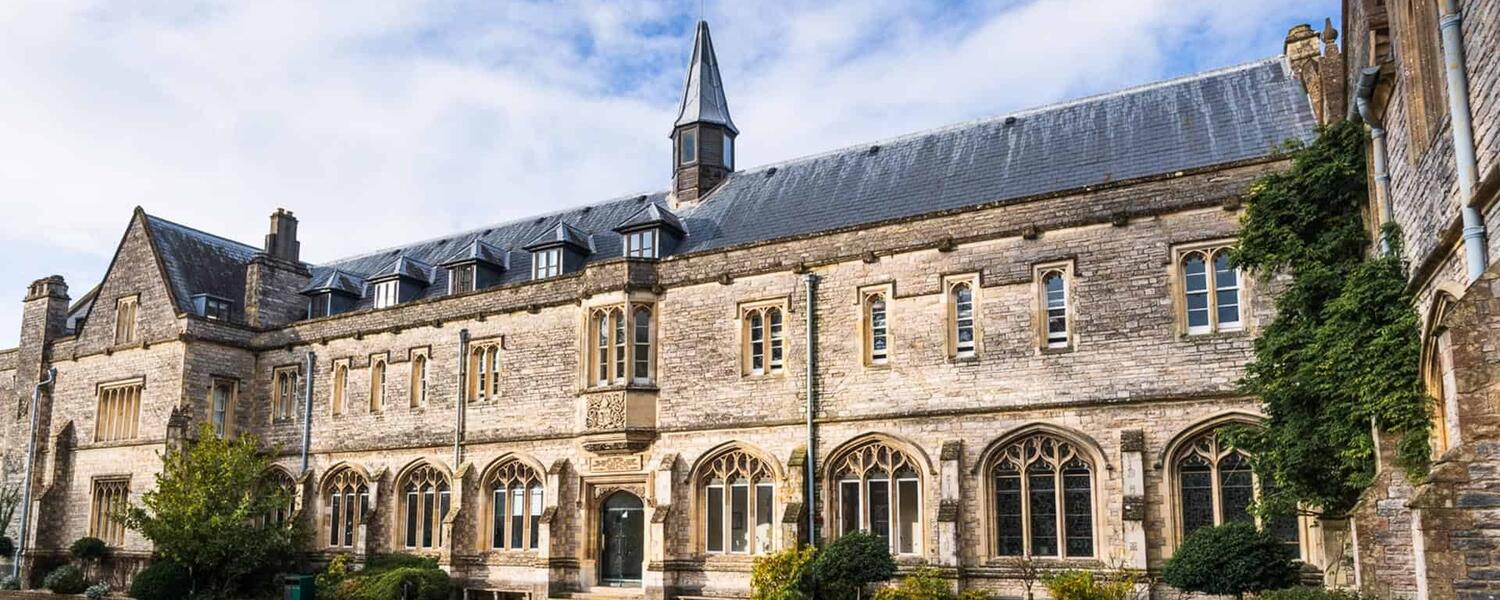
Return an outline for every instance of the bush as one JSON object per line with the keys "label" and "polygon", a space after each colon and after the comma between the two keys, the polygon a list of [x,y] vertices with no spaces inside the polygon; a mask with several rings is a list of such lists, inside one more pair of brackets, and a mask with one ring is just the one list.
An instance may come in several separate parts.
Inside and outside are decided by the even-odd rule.
{"label": "bush", "polygon": [[12,575],[7,575],[0,579],[0,590],[20,590],[20,580],[16,577]]}
{"label": "bush", "polygon": [[96,583],[85,590],[85,596],[91,600],[100,600],[104,598],[109,594],[110,588],[106,583]]}
{"label": "bush", "polygon": [[15,545],[13,540],[7,536],[0,536],[0,557],[12,557],[15,551]]}
{"label": "bush", "polygon": [[1118,577],[1096,576],[1094,572],[1078,570],[1067,570],[1045,577],[1043,582],[1053,600],[1125,600],[1134,596],[1136,580],[1131,575],[1123,574]]}
{"label": "bush", "polygon": [[175,600],[189,596],[192,589],[191,579],[187,569],[175,561],[160,559],[152,563],[133,578],[128,594],[132,598],[140,600]]}
{"label": "bush", "polygon": [[365,572],[380,572],[402,568],[435,569],[440,568],[435,558],[409,554],[378,554],[370,557],[366,564]]}
{"label": "bush", "polygon": [[811,585],[810,576],[810,569],[818,551],[813,547],[807,547],[789,549],[758,557],[754,560],[751,577],[751,600],[801,600],[807,597]]}
{"label": "bush", "polygon": [[941,576],[937,570],[930,567],[924,567],[903,578],[895,585],[879,589],[874,596],[874,600],[953,600],[948,584]]}
{"label": "bush", "polygon": [[1242,597],[1245,593],[1286,588],[1296,585],[1299,580],[1299,570],[1293,551],[1272,535],[1248,523],[1236,522],[1213,527],[1200,528],[1187,537],[1164,567],[1163,578],[1166,583],[1185,591]]}
{"label": "bush", "polygon": [[61,566],[50,572],[43,580],[43,587],[57,594],[76,594],[84,592],[88,585],[81,570],[77,566],[69,564]]}
{"label": "bush", "polygon": [[71,545],[69,549],[70,555],[75,559],[86,562],[93,562],[101,559],[105,557],[109,554],[109,549],[106,543],[100,539],[95,537],[83,537],[76,540]]}
{"label": "bush", "polygon": [[359,591],[360,600],[389,600],[401,598],[412,600],[449,600],[451,582],[447,573],[436,567],[400,567],[366,578],[366,582]]}
{"label": "bush", "polygon": [[1285,589],[1268,591],[1258,595],[1259,600],[1375,600],[1374,596],[1362,594],[1356,591],[1342,590],[1330,590],[1319,587],[1294,587]]}
{"label": "bush", "polygon": [[862,590],[871,583],[888,580],[895,574],[895,565],[886,542],[870,533],[859,531],[845,534],[826,546],[818,555],[813,564],[813,572],[820,597],[829,600],[841,600],[857,597]]}

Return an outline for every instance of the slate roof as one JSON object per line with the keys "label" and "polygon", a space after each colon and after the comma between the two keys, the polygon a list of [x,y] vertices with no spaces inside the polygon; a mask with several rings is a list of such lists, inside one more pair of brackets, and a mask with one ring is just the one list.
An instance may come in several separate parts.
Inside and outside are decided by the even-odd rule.
{"label": "slate roof", "polygon": [[730,116],[722,80],[707,23],[700,20],[697,26],[683,95],[674,127],[695,123],[709,123],[722,125],[735,134],[739,133]]}
{"label": "slate roof", "polygon": [[663,226],[674,230],[679,233],[686,233],[683,224],[675,214],[659,203],[651,202],[620,224],[615,227],[613,231],[622,232],[627,232],[655,226]]}
{"label": "slate roof", "polygon": [[432,265],[422,261],[406,256],[398,256],[385,267],[369,275],[368,280],[386,279],[393,277],[403,278],[418,282],[425,285],[431,282]]}
{"label": "slate roof", "polygon": [[[1264,157],[1289,139],[1311,140],[1317,128],[1309,101],[1281,56],[1187,77],[904,136],[733,173],[698,205],[679,209],[675,217],[687,233],[675,253],[691,253],[870,224],[936,212]],[[363,282],[401,257],[439,265],[483,241],[509,262],[498,283],[525,282],[531,275],[530,253],[521,249],[540,241],[567,241],[591,248],[587,262],[616,258],[624,254],[618,229],[655,204],[667,204],[666,191],[624,196],[597,204],[514,221],[312,266],[314,281],[360,293]],[[174,286],[189,294],[243,287],[243,269],[224,268],[247,258],[255,249],[164,222],[169,254],[187,253],[171,260]],[[447,290],[447,269],[437,268],[423,297],[442,296]],[[364,297],[356,308],[368,308],[373,299]],[[243,298],[242,291],[225,297]]]}
{"label": "slate roof", "polygon": [[301,290],[304,293],[326,291],[338,291],[357,296],[362,296],[365,286],[363,278],[353,275],[339,268],[331,268],[314,273],[308,285]]}
{"label": "slate roof", "polygon": [[146,222],[161,259],[168,283],[180,312],[195,312],[192,300],[193,295],[204,294],[232,301],[238,306],[242,304],[244,297],[246,264],[260,249],[146,214]]}
{"label": "slate roof", "polygon": [[495,247],[481,240],[475,239],[439,264],[446,266],[469,262],[485,263],[503,268],[507,266],[506,251]]}
{"label": "slate roof", "polygon": [[564,221],[560,221],[555,225],[523,246],[527,250],[537,250],[559,246],[571,246],[584,252],[591,252],[590,235]]}

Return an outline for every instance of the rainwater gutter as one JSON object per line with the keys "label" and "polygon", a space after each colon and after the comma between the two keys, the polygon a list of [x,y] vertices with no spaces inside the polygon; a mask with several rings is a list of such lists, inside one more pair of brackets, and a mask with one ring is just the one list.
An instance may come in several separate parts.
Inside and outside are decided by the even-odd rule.
{"label": "rainwater gutter", "polygon": [[[1370,127],[1371,133],[1374,177],[1379,204],[1379,223],[1382,227],[1393,220],[1393,202],[1390,189],[1390,178],[1387,167],[1387,157],[1386,134],[1383,124],[1375,115],[1371,103],[1371,97],[1380,75],[1380,67],[1367,67],[1360,71],[1355,92],[1355,107],[1361,120]],[[1380,242],[1381,255],[1388,254],[1390,250],[1390,243],[1382,231]]]}
{"label": "rainwater gutter", "polygon": [[23,484],[23,493],[21,509],[21,519],[18,546],[10,575],[18,580],[20,575],[25,558],[30,526],[32,499],[32,489],[34,485],[34,467],[36,448],[37,430],[39,422],[39,402],[42,389],[56,381],[56,368],[48,368],[44,379],[38,382],[34,387],[31,400],[29,432]]}
{"label": "rainwater gutter", "polygon": [[806,321],[806,379],[805,383],[806,443],[806,486],[804,511],[806,515],[806,525],[808,529],[808,540],[810,545],[817,546],[816,524],[815,431],[814,416],[815,412],[816,352],[815,339],[816,317],[816,275],[807,272],[804,277],[806,293],[805,317]]}
{"label": "rainwater gutter", "polygon": [[314,370],[316,362],[315,352],[309,351],[305,353],[304,402],[304,413],[301,452],[301,469],[300,474],[306,474],[309,470],[309,458],[311,434],[311,424],[313,408],[313,398]]}
{"label": "rainwater gutter", "polygon": [[468,329],[460,329],[459,334],[458,354],[459,374],[458,396],[455,400],[454,429],[453,458],[453,469],[458,469],[462,456],[462,443],[466,400],[468,392],[465,388],[468,382],[467,365],[467,358],[470,335]]}
{"label": "rainwater gutter", "polygon": [[1463,236],[1466,253],[1466,268],[1468,281],[1472,283],[1482,276],[1487,266],[1485,225],[1479,207],[1475,206],[1475,191],[1478,175],[1472,119],[1463,45],[1462,18],[1457,0],[1444,0],[1442,4],[1444,14],[1440,20],[1451,128],[1462,212]]}

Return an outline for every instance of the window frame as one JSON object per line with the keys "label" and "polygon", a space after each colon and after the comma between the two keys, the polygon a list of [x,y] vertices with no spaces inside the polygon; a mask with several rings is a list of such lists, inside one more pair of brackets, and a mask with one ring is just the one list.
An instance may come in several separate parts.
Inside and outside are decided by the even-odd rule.
{"label": "window frame", "polygon": [[[1235,276],[1234,287],[1220,287],[1217,277],[1216,259],[1221,256],[1228,258],[1234,240],[1215,240],[1173,247],[1171,271],[1172,294],[1179,335],[1192,336],[1246,332],[1252,330],[1252,317],[1250,312],[1251,282],[1242,269],[1229,262]],[[1235,292],[1235,305],[1238,317],[1236,321],[1224,323],[1219,320],[1220,304],[1218,300],[1219,292],[1230,289]],[[1191,321],[1191,311],[1189,296],[1196,294],[1206,295],[1207,325],[1193,325]],[[1201,257],[1204,265],[1204,288],[1197,290],[1190,287],[1187,265],[1189,258]]]}
{"label": "window frame", "polygon": [[273,422],[291,420],[295,415],[295,409],[301,375],[299,366],[292,365],[272,368],[272,403],[271,410]]}
{"label": "window frame", "polygon": [[[894,357],[894,337],[891,318],[894,295],[894,285],[889,283],[862,287],[858,290],[859,328],[857,338],[861,346],[862,364],[868,368],[880,368],[892,364]],[[878,327],[875,321],[876,301],[880,302],[882,325]],[[883,350],[878,354],[875,347],[877,338],[884,342]]]}
{"label": "window frame", "polygon": [[400,303],[400,282],[399,278],[393,278],[374,282],[372,282],[371,288],[372,304],[374,309],[384,309],[393,307]]}
{"label": "window frame", "polygon": [[[451,478],[448,474],[431,464],[424,462],[403,474],[396,488],[398,494],[396,543],[403,549],[418,551],[438,551],[449,541],[443,532],[445,519],[454,509],[454,496]],[[428,495],[433,503],[428,506]]]}
{"label": "window frame", "polygon": [[[788,348],[786,299],[756,301],[742,304],[739,306],[741,373],[744,378],[784,375]],[[773,317],[780,319],[779,334],[773,324]],[[754,321],[757,316],[760,320],[758,338]],[[758,369],[754,363],[758,357],[762,362]],[[779,350],[780,358],[776,358]]]}
{"label": "window frame", "polygon": [[[227,438],[235,435],[234,418],[235,420],[239,380],[226,377],[212,377],[207,402],[209,418],[215,434],[222,438]],[[227,388],[228,392],[222,414],[218,405],[218,391],[222,388]]]}
{"label": "window frame", "polygon": [[94,443],[109,443],[133,440],[139,438],[139,422],[145,382],[144,378],[134,378],[96,385],[96,402]]}
{"label": "window frame", "polygon": [[232,301],[211,296],[204,295],[203,313],[201,316],[209,320],[227,322],[231,320],[233,313],[233,308],[234,304]]}
{"label": "window frame", "polygon": [[130,476],[101,476],[93,479],[91,489],[89,524],[89,535],[105,542],[106,546],[113,548],[124,547],[126,530],[125,524],[117,517],[117,513],[128,506],[130,495]]}
{"label": "window frame", "polygon": [[500,397],[501,356],[502,342],[500,338],[470,341],[465,376],[465,396],[469,402],[485,402]]}
{"label": "window frame", "polygon": [[660,239],[659,228],[649,227],[643,229],[627,232],[624,236],[625,255],[630,258],[651,259],[657,259],[660,255]]}
{"label": "window frame", "polygon": [[368,369],[369,377],[369,386],[368,407],[370,414],[382,414],[385,408],[387,392],[389,364],[388,356],[384,354],[370,356]]}
{"label": "window frame", "polygon": [[[984,485],[990,557],[1004,559],[1035,559],[1068,561],[1095,560],[1101,557],[1101,476],[1100,461],[1085,445],[1047,431],[1032,430],[1013,436],[987,456],[982,476]],[[1089,477],[1089,501],[1088,505],[1090,552],[1085,555],[1070,555],[1067,545],[1069,540],[1068,516],[1067,495],[1068,467],[1076,461],[1084,467]],[[1048,462],[1053,488],[1053,542],[1056,546],[1056,554],[1036,554],[1034,548],[1033,523],[1032,464]],[[1006,464],[1015,464],[1013,472],[1017,482],[1019,513],[1021,549],[1020,554],[1003,554],[1001,546],[1003,537],[998,515],[1000,468]],[[1053,454],[1049,457],[1044,455],[1043,442],[1052,444]]]}
{"label": "window frame", "polygon": [[331,368],[330,391],[330,411],[332,416],[336,417],[343,416],[348,408],[348,382],[349,360],[344,358],[334,362]]}
{"label": "window frame", "polygon": [[347,465],[332,472],[318,493],[324,504],[322,529],[315,534],[325,548],[336,550],[352,550],[359,544],[359,527],[372,510],[371,493],[372,488],[368,477]]}
{"label": "window frame", "polygon": [[1430,0],[1394,0],[1386,5],[1394,36],[1396,66],[1405,104],[1405,118],[1409,133],[1407,140],[1409,150],[1407,157],[1410,164],[1417,164],[1435,144],[1441,134],[1444,120],[1450,116],[1447,96],[1446,65],[1441,42],[1441,16],[1438,5]]}
{"label": "window frame", "polygon": [[[973,360],[980,356],[982,338],[980,324],[979,274],[975,273],[945,276],[943,280],[943,303],[945,310],[946,355],[951,360]],[[969,291],[967,328],[962,323],[957,293],[965,287]],[[970,332],[970,339],[966,347],[958,338],[965,327]]]}
{"label": "window frame", "polygon": [[[702,554],[753,556],[775,551],[778,537],[776,514],[780,503],[777,496],[779,480],[773,468],[767,461],[744,449],[736,447],[714,455],[694,474],[695,522],[696,546]],[[744,550],[736,550],[733,523],[735,487],[745,488],[745,517]],[[766,539],[762,540],[758,531],[763,518],[759,501],[761,488],[770,487],[769,519]],[[713,490],[718,490],[718,531],[714,532],[714,512]],[[718,533],[716,549],[714,534]]]}
{"label": "window frame", "polygon": [[537,281],[557,277],[563,274],[563,249],[559,247],[555,247],[537,250],[532,252],[532,280]]}
{"label": "window frame", "polygon": [[678,136],[678,157],[680,165],[691,165],[696,164],[699,160],[699,152],[700,150],[697,137],[697,131],[693,129],[683,129]]}
{"label": "window frame", "polygon": [[[478,267],[476,263],[470,262],[449,267],[448,295],[453,295],[467,293],[478,289],[477,282]],[[461,289],[460,281],[468,283],[466,289]]]}
{"label": "window frame", "polygon": [[[606,388],[629,385],[654,386],[656,372],[655,363],[658,320],[656,317],[656,304],[649,302],[623,302],[590,307],[585,311],[584,338],[585,360],[581,362],[584,368],[583,379],[585,388]],[[636,317],[643,309],[650,318],[647,340],[642,344],[637,338]],[[646,364],[648,376],[644,378],[635,377],[639,353],[643,346],[647,353]]]}
{"label": "window frame", "polygon": [[734,168],[734,136],[726,131],[722,133],[723,154],[722,158],[724,167],[732,171]]}
{"label": "window frame", "polygon": [[412,350],[410,354],[410,371],[408,391],[409,401],[409,408],[417,408],[426,406],[428,401],[428,387],[430,371],[430,362],[426,351],[418,351]]}
{"label": "window frame", "polygon": [[[1185,470],[1182,465],[1189,455],[1204,456],[1209,468],[1212,521],[1205,526],[1216,526],[1226,523],[1224,512],[1221,469],[1219,464],[1231,454],[1239,454],[1251,478],[1251,505],[1263,495],[1263,484],[1261,476],[1253,470],[1253,455],[1221,443],[1216,438],[1225,426],[1251,423],[1238,421],[1228,421],[1209,426],[1183,437],[1182,441],[1173,444],[1170,454],[1165,455],[1170,472],[1165,481],[1171,501],[1170,516],[1172,539],[1172,548],[1179,546],[1190,532],[1186,531],[1185,514],[1188,505],[1182,494],[1182,477]],[[1300,514],[1287,517],[1295,520],[1297,533],[1297,557],[1304,561],[1308,556],[1309,534],[1305,518]],[[1251,521],[1259,528],[1266,528],[1270,526],[1263,518],[1250,512]],[[1209,445],[1208,455],[1197,446],[1206,441]],[[1289,545],[1292,541],[1280,540]]]}
{"label": "window frame", "polygon": [[[483,551],[508,553],[515,552],[536,552],[540,550],[540,529],[543,524],[541,518],[545,510],[547,493],[544,475],[536,468],[516,458],[510,458],[488,470],[481,481],[481,490],[485,497],[481,526],[483,530]],[[523,503],[518,514],[514,503],[518,491]],[[521,531],[518,538],[513,527],[520,516]],[[496,512],[497,508],[503,510],[497,533]],[[504,490],[502,503],[495,502],[499,490]]]}
{"label": "window frame", "polygon": [[116,319],[114,341],[114,345],[125,345],[137,343],[139,339],[139,319],[140,293],[122,296],[116,299],[115,315]]}
{"label": "window frame", "polygon": [[[1076,343],[1076,308],[1074,284],[1075,271],[1073,260],[1037,263],[1033,267],[1033,320],[1037,347],[1044,351],[1061,351],[1073,349]],[[1063,297],[1061,307],[1064,324],[1063,336],[1054,336],[1051,330],[1051,312],[1059,308],[1052,306],[1047,287],[1048,278],[1055,275],[1061,278]]]}
{"label": "window frame", "polygon": [[[887,541],[891,554],[898,556],[923,556],[926,551],[928,527],[926,516],[927,502],[927,476],[920,458],[897,445],[881,439],[870,439],[838,452],[829,464],[826,497],[836,499],[827,506],[832,513],[829,522],[836,526],[829,537],[830,541],[853,529],[874,533],[870,518],[874,514],[871,504],[871,482],[885,482]],[[915,529],[912,533],[910,552],[902,551],[901,544],[899,515],[903,514],[900,489],[901,483],[914,480],[916,487]],[[845,513],[848,484],[854,484],[858,514],[856,523],[851,526]]]}

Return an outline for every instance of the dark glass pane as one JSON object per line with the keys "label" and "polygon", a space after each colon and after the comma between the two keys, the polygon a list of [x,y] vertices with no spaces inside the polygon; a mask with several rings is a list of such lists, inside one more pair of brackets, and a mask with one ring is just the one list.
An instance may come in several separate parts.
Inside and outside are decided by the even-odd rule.
{"label": "dark glass pane", "polygon": [[1028,502],[1030,513],[1030,528],[1031,556],[1058,556],[1056,479],[1054,473],[1048,468],[1041,468],[1036,463],[1028,469],[1027,482],[1029,487]]}
{"label": "dark glass pane", "polygon": [[749,490],[747,485],[733,485],[730,489],[730,524],[731,552],[744,552],[748,550],[749,544],[748,534],[749,514]]}
{"label": "dark glass pane", "polygon": [[724,548],[724,531],[723,527],[724,513],[724,496],[722,487],[714,486],[707,488],[706,501],[707,549],[712,552],[722,552]]}
{"label": "dark glass pane", "polygon": [[409,492],[406,496],[406,538],[405,545],[413,548],[416,544],[416,537],[418,525],[418,517],[417,494],[414,492]]}
{"label": "dark glass pane", "polygon": [[843,481],[840,485],[840,533],[848,533],[860,529],[860,486],[858,481]]}
{"label": "dark glass pane", "polygon": [[433,492],[430,488],[424,491],[422,501],[422,522],[421,526],[422,532],[422,547],[430,549],[433,545],[433,530],[435,526],[434,519],[435,509]]}
{"label": "dark glass pane", "polygon": [[1254,521],[1249,511],[1254,495],[1252,470],[1248,460],[1236,451],[1221,459],[1219,466],[1219,472],[1222,516],[1224,522],[1235,521]]}
{"label": "dark glass pane", "polygon": [[919,519],[920,500],[918,482],[913,479],[902,479],[897,481],[897,551],[906,554],[916,553],[919,547],[917,538],[920,534]]}
{"label": "dark glass pane", "polygon": [[890,527],[890,495],[889,480],[873,480],[868,482],[869,494],[869,513],[868,517],[871,533],[888,544],[891,536]]}
{"label": "dark glass pane", "polygon": [[998,554],[1002,556],[1021,556],[1024,550],[1023,543],[1021,481],[1019,473],[1011,472],[998,474],[995,478],[995,505],[998,542]]}
{"label": "dark glass pane", "polygon": [[352,547],[354,536],[355,506],[353,495],[345,493],[345,507],[344,536],[343,545]]}
{"label": "dark glass pane", "polygon": [[497,548],[505,548],[505,536],[507,491],[503,486],[494,490],[493,494],[492,515],[492,547]]}
{"label": "dark glass pane", "polygon": [[510,547],[514,549],[523,549],[524,529],[524,512],[525,490],[518,486],[511,489],[511,519],[510,523],[511,535]]}
{"label": "dark glass pane", "polygon": [[1218,312],[1218,320],[1221,324],[1226,323],[1234,323],[1239,321],[1238,292],[1235,290],[1223,290],[1216,292],[1216,297]]}
{"label": "dark glass pane", "polygon": [[1064,496],[1065,552],[1068,557],[1086,557],[1093,555],[1093,531],[1091,485],[1091,474],[1085,465],[1075,461],[1066,467],[1063,473]]}
{"label": "dark glass pane", "polygon": [[336,546],[340,545],[340,523],[342,514],[341,509],[341,495],[337,493],[333,493],[330,500],[331,510],[329,541],[330,546]]}
{"label": "dark glass pane", "polygon": [[539,528],[540,520],[543,509],[543,488],[539,485],[533,484],[530,488],[530,523],[529,525],[530,549],[539,549]]}
{"label": "dark glass pane", "polygon": [[1212,526],[1214,522],[1212,473],[1208,464],[1195,454],[1181,461],[1179,468],[1179,495],[1182,508],[1181,517],[1184,537],[1200,527]]}
{"label": "dark glass pane", "polygon": [[759,553],[770,551],[773,537],[772,526],[774,515],[774,502],[773,485],[757,485],[756,490],[755,517],[756,526],[755,531],[756,546],[755,551]]}

